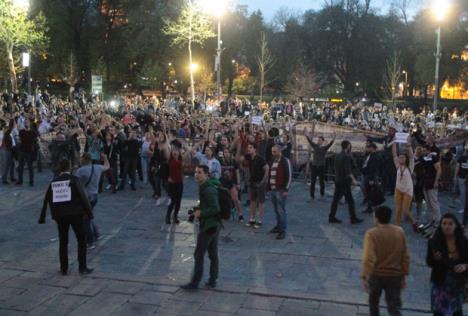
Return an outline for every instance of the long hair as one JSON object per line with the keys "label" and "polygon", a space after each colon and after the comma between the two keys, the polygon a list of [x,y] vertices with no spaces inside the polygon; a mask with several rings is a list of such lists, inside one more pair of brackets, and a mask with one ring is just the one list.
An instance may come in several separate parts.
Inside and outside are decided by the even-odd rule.
{"label": "long hair", "polygon": [[447,248],[446,243],[446,239],[445,235],[442,230],[441,224],[444,219],[450,219],[454,221],[456,227],[454,233],[456,246],[458,251],[462,251],[460,250],[463,249],[463,242],[465,238],[462,226],[455,215],[451,213],[447,213],[442,216],[438,226],[434,233],[432,237],[432,239],[441,245],[445,249]]}

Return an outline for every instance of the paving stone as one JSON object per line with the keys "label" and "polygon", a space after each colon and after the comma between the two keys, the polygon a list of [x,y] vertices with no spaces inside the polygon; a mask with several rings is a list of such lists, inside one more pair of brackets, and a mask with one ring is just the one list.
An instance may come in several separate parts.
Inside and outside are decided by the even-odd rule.
{"label": "paving stone", "polygon": [[169,300],[163,303],[157,311],[158,315],[184,316],[191,315],[195,313],[200,309],[201,305],[200,303],[187,301]]}
{"label": "paving stone", "polygon": [[249,295],[242,305],[242,308],[247,309],[259,309],[264,310],[277,311],[281,305],[284,299],[280,298],[263,297],[261,296]]}
{"label": "paving stone", "polygon": [[28,316],[51,315],[62,315],[64,316],[70,313],[80,305],[90,299],[84,296],[69,295],[63,294],[57,296],[41,305],[35,308],[28,313]]}
{"label": "paving stone", "polygon": [[25,311],[30,311],[35,307],[41,304],[47,300],[63,292],[63,289],[55,287],[37,285],[33,285],[25,291],[19,295],[13,297],[7,301],[1,304],[7,308]]}
{"label": "paving stone", "polygon": [[131,297],[130,302],[143,304],[154,305],[160,306],[163,302],[167,301],[171,296],[171,295],[167,293],[148,291],[141,291]]}
{"label": "paving stone", "polygon": [[5,287],[0,287],[0,301],[4,300],[8,300],[15,296],[19,295],[26,291],[26,289],[11,288]]}
{"label": "paving stone", "polygon": [[278,314],[274,311],[268,310],[250,309],[242,308],[234,315],[241,316],[275,316]]}
{"label": "paving stone", "polygon": [[127,303],[126,303],[120,307],[111,314],[114,316],[123,316],[136,315],[140,316],[149,315],[154,315],[158,307],[153,305],[149,305],[134,303],[129,303],[131,302]]}
{"label": "paving stone", "polygon": [[111,281],[105,288],[106,293],[107,292],[113,293],[130,294],[135,294],[141,290],[144,286],[144,284],[135,282],[112,281]]}
{"label": "paving stone", "polygon": [[349,316],[355,316],[357,313],[357,307],[355,306],[340,304],[321,303],[319,308],[317,312],[317,316],[328,316],[332,315]]}
{"label": "paving stone", "polygon": [[5,316],[15,316],[26,315],[26,312],[22,311],[13,310],[9,309],[4,309],[0,307],[0,315]]}
{"label": "paving stone", "polygon": [[68,289],[66,293],[69,294],[88,296],[92,297],[94,296],[102,290],[107,285],[102,280],[86,278],[87,279],[82,279],[78,284]]}
{"label": "paving stone", "polygon": [[101,316],[110,315],[124,304],[129,300],[130,296],[121,294],[109,293],[103,292],[91,298],[81,305],[71,313],[68,315],[73,316],[84,316],[82,315],[91,316]]}
{"label": "paving stone", "polygon": [[231,313],[236,313],[240,309],[242,305],[245,301],[248,295],[242,294],[231,294],[227,295],[223,293],[211,293],[207,300],[202,304],[202,309],[205,310],[222,312]]}
{"label": "paving stone", "polygon": [[2,269],[4,268],[0,269],[0,283],[1,283],[9,279],[19,275],[23,273],[22,271],[7,269]]}

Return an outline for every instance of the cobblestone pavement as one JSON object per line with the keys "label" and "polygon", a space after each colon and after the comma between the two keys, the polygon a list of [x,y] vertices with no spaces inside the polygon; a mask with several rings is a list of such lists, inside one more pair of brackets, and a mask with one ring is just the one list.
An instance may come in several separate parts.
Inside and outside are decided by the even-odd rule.
{"label": "cobblestone pavement", "polygon": [[[57,234],[55,225],[48,215],[46,225],[38,225],[37,222],[49,174],[39,174],[36,187],[0,186],[0,315],[221,315],[269,316],[274,315],[361,315],[367,315],[366,295],[361,288],[359,277],[364,231],[373,225],[371,217],[363,214],[364,224],[356,226],[349,224],[346,206],[341,205],[337,216],[345,221],[340,225],[328,225],[327,220],[331,197],[308,203],[308,187],[301,181],[294,182],[288,202],[289,232],[285,240],[277,241],[268,232],[273,225],[274,216],[268,200],[264,227],[256,230],[231,222],[226,223],[220,239],[220,276],[218,288],[213,291],[201,290],[194,292],[181,291],[178,286],[188,281],[193,267],[194,235],[192,224],[184,221],[178,226],[163,225],[165,207],[156,207],[149,188],[141,185],[136,193],[129,190],[113,195],[108,192],[101,194],[95,212],[96,221],[104,237],[95,249],[88,252],[88,265],[96,270],[92,275],[80,276],[77,270],[75,239],[71,231],[69,250],[72,272],[66,277],[59,275]],[[408,289],[404,291],[404,315],[426,315],[429,311],[429,271],[424,262],[426,241],[406,227],[411,255],[411,273],[408,279]],[[186,219],[186,210],[196,203],[198,191],[194,182],[187,178],[181,214],[181,219]],[[327,194],[331,193],[333,185],[328,183]],[[355,195],[357,203],[362,199],[357,191]],[[442,203],[444,212],[448,210],[447,203]],[[382,304],[383,315],[387,314]]]}

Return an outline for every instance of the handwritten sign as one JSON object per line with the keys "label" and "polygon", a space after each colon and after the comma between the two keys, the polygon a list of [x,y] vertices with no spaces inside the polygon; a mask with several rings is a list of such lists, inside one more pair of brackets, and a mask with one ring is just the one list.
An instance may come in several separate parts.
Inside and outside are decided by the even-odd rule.
{"label": "handwritten sign", "polygon": [[67,181],[60,181],[52,182],[51,184],[53,196],[53,203],[70,202],[71,200],[71,193],[70,180],[65,180]]}
{"label": "handwritten sign", "polygon": [[407,133],[395,133],[395,143],[407,143],[409,134]]}
{"label": "handwritten sign", "polygon": [[252,119],[252,124],[262,126],[263,124],[263,117],[261,116],[253,116]]}

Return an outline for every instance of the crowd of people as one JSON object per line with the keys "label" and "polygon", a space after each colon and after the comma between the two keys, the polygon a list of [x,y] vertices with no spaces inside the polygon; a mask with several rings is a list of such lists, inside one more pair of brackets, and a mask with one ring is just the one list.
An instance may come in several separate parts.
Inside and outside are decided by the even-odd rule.
{"label": "crowd of people", "polygon": [[[393,300],[387,301],[391,315],[400,315],[401,301],[395,298],[404,285],[402,280],[409,270],[409,260],[396,260],[408,257],[403,230],[399,226],[403,217],[409,221],[415,233],[421,233],[430,239],[427,263],[433,269],[431,297],[434,315],[447,315],[447,303],[454,316],[461,312],[463,286],[458,276],[468,269],[468,251],[463,229],[468,227],[467,191],[468,187],[468,140],[441,151],[436,143],[438,126],[447,131],[467,128],[468,113],[444,110],[435,112],[396,108],[392,110],[380,105],[286,102],[275,100],[268,106],[231,99],[207,106],[198,101],[194,106],[181,98],[166,100],[138,97],[118,98],[108,103],[83,99],[66,100],[50,96],[45,92],[36,96],[36,103],[4,93],[1,100],[0,127],[1,172],[3,185],[23,185],[23,173],[27,166],[30,187],[35,185],[35,171],[42,172],[46,163],[52,170],[54,179],[49,186],[40,220],[44,223],[47,204],[51,207],[53,217],[59,224],[61,272],[68,274],[66,247],[69,226],[74,229],[79,243],[80,273],[92,272],[86,265],[86,247],[92,250],[101,236],[91,214],[100,193],[107,190],[114,194],[124,190],[128,184],[133,192],[137,190],[137,182],[151,187],[156,206],[166,206],[165,224],[180,224],[179,214],[184,190],[184,174],[195,171],[195,179],[200,185],[200,206],[192,213],[201,225],[195,253],[195,274],[186,289],[197,288],[202,276],[204,253],[208,251],[213,268],[207,286],[215,288],[218,275],[217,242],[221,225],[217,187],[228,191],[236,221],[254,229],[260,229],[263,223],[267,193],[276,216],[276,224],[270,231],[279,241],[287,235],[287,202],[290,186],[298,166],[292,157],[294,132],[291,127],[296,123],[311,120],[355,128],[361,130],[386,132],[384,137],[368,137],[363,165],[358,165],[353,155],[351,142],[345,140],[340,143],[341,151],[334,153],[333,166],[335,189],[330,208],[329,224],[338,224],[342,222],[337,216],[338,206],[343,197],[348,205],[351,224],[362,223],[357,213],[352,190],[352,185],[361,185],[366,213],[374,213],[378,231],[366,234],[363,279],[370,292],[371,315],[378,315],[378,298],[382,289],[388,292],[393,283]],[[325,178],[327,159],[335,138],[327,139],[305,130],[311,149],[311,165],[310,197],[315,200],[316,177],[319,178],[320,196],[325,197]],[[453,190],[453,206],[464,216],[461,224],[455,216],[442,214],[437,192],[442,189]],[[393,195],[395,203],[394,220],[390,209],[380,206],[387,195]],[[406,141],[396,141],[396,132],[408,132]],[[263,124],[252,124],[251,117],[261,115],[264,119]],[[241,200],[244,193],[248,212],[244,214]],[[427,208],[428,218],[422,218],[423,200]],[[64,182],[74,187],[68,191],[63,189]],[[412,211],[413,201],[416,207],[415,217]],[[79,226],[84,216],[83,228]]]}

